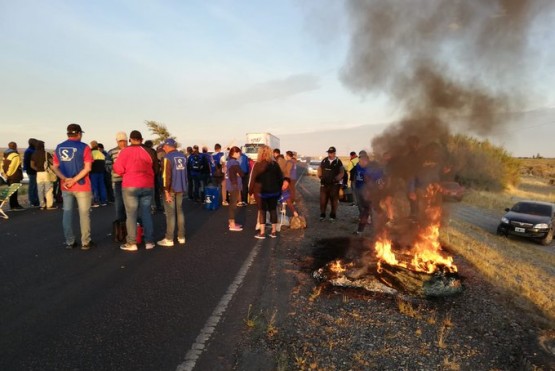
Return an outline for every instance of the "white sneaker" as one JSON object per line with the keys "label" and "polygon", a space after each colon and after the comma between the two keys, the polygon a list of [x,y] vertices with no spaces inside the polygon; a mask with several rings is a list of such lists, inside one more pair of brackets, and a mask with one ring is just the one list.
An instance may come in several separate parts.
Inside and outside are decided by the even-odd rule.
{"label": "white sneaker", "polygon": [[178,237],[177,240],[179,244],[185,244],[186,240],[186,238],[184,237],[182,238]]}
{"label": "white sneaker", "polygon": [[137,251],[138,249],[137,245],[135,244],[131,244],[127,243],[120,246],[121,251],[122,250],[129,251]]}
{"label": "white sneaker", "polygon": [[174,244],[173,240],[172,240],[165,238],[164,239],[157,242],[158,245],[166,247],[170,247],[174,246]]}
{"label": "white sneaker", "polygon": [[155,247],[155,243],[153,242],[146,242],[145,245],[145,249],[149,250],[154,248]]}

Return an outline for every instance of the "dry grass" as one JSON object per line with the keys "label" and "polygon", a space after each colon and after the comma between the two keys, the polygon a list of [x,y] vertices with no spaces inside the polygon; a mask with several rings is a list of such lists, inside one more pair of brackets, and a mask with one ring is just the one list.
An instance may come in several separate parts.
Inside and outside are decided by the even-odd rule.
{"label": "dry grass", "polygon": [[555,287],[555,277],[552,272],[555,265],[555,255],[549,253],[544,250],[537,249],[535,245],[526,245],[514,242],[507,238],[493,235],[479,228],[460,221],[452,220],[450,226],[443,230],[441,239],[444,244],[470,262],[492,282],[499,287],[526,299],[526,301],[518,304],[542,313],[547,319],[555,319],[555,291],[551,288]]}
{"label": "dry grass", "polygon": [[520,171],[522,175],[529,175],[546,178],[555,178],[555,159],[532,159],[520,159]]}
{"label": "dry grass", "polygon": [[400,312],[401,313],[407,316],[413,318],[418,319],[422,318],[417,308],[414,308],[412,304],[410,302],[406,301],[399,297],[398,299],[397,297],[397,305]]}
{"label": "dry grass", "polygon": [[499,211],[511,206],[519,200],[529,199],[534,200],[548,202],[555,202],[555,186],[550,184],[549,180],[544,178],[528,176],[522,176],[520,184],[516,187],[509,187],[506,191],[499,193],[484,191],[469,190],[463,201],[475,206],[487,209]]}
{"label": "dry grass", "polygon": [[248,326],[246,327],[252,328],[256,327],[257,321],[258,323],[259,316],[255,315],[252,315],[251,311],[252,309],[252,304],[250,304],[248,310],[247,316],[244,320],[245,324]]}

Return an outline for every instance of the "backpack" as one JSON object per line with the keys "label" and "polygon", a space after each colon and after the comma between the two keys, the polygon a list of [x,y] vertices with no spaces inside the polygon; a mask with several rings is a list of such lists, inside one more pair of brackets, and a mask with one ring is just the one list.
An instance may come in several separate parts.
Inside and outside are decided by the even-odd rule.
{"label": "backpack", "polygon": [[202,156],[199,154],[193,154],[191,158],[191,168],[193,171],[200,172],[204,169],[204,162]]}
{"label": "backpack", "polygon": [[126,225],[126,221],[124,220],[115,220],[112,225],[112,237],[114,242],[119,242],[117,243],[125,242],[126,240],[127,232]]}

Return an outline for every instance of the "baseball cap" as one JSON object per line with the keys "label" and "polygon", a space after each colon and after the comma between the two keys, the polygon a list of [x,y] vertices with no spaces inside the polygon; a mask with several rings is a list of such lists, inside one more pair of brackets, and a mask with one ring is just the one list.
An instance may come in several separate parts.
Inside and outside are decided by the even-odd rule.
{"label": "baseball cap", "polygon": [[143,139],[141,134],[140,131],[136,130],[132,130],[130,134],[130,139],[141,140]]}
{"label": "baseball cap", "polygon": [[121,141],[127,141],[127,134],[124,132],[118,132],[116,135],[116,139],[118,142]]}
{"label": "baseball cap", "polygon": [[333,153],[331,152],[335,153],[336,152],[336,148],[332,146],[326,151],[329,153]]}
{"label": "baseball cap", "polygon": [[73,134],[84,133],[81,128],[80,125],[73,123],[71,124],[69,124],[67,128],[67,134]]}
{"label": "baseball cap", "polygon": [[174,139],[170,138],[168,138],[161,144],[163,145],[167,145],[173,147],[177,147],[177,143]]}

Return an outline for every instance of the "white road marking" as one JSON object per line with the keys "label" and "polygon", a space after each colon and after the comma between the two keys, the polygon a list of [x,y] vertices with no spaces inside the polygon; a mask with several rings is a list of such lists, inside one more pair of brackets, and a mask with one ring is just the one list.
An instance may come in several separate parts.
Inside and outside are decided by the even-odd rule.
{"label": "white road marking", "polygon": [[262,241],[258,240],[247,258],[238,272],[234,280],[228,288],[226,292],[219,302],[197,337],[190,350],[186,353],[184,362],[177,366],[176,371],[189,371],[193,370],[200,356],[204,350],[206,345],[214,331],[222,316],[225,312],[229,303],[238,289],[241,285],[248,271],[259,251],[262,245]]}

